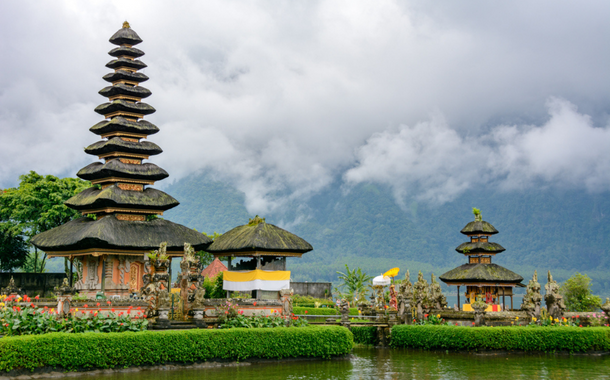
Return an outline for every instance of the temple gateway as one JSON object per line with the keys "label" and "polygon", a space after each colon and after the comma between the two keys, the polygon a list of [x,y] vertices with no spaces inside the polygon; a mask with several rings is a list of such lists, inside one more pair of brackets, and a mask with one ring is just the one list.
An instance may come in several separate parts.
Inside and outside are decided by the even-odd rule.
{"label": "temple gateway", "polygon": [[[523,277],[499,265],[492,263],[492,257],[506,250],[500,244],[488,241],[490,237],[498,232],[490,223],[483,221],[479,209],[472,209],[475,216],[475,221],[468,223],[460,232],[470,238],[469,242],[462,243],[455,250],[468,258],[468,263],[444,273],[439,278],[448,285],[457,287],[457,302],[461,310],[468,311],[473,311],[471,305],[479,296],[489,305],[486,311],[498,311],[505,310],[505,304],[506,296],[510,297],[510,305],[513,309],[513,287],[526,287],[521,283]],[[465,297],[467,302],[460,306],[460,287],[466,287]]]}
{"label": "temple gateway", "polygon": [[151,91],[139,85],[150,78],[138,71],[148,66],[139,59],[145,53],[133,46],[143,42],[127,22],[108,41],[117,46],[108,53],[114,58],[105,65],[113,71],[102,78],[111,84],[98,92],[109,100],[94,109],[106,119],[91,127],[90,131],[102,138],[85,149],[85,153],[98,157],[99,161],[86,166],[77,173],[78,177],[92,182],[92,186],[66,201],[67,206],[81,212],[83,217],[37,235],[31,239],[32,244],[47,253],[49,257],[68,257],[78,270],[79,279],[75,286],[81,295],[94,296],[99,292],[109,295],[125,296],[142,288],[145,269],[146,254],[158,248],[161,243],[167,243],[166,251],[169,258],[183,255],[184,244],[189,242],[196,251],[205,249],[213,242],[207,236],[184,226],[157,217],[165,211],[177,206],[179,202],[168,194],[150,187],[168,176],[167,172],[153,163],[143,161],[163,152],[159,146],[147,140],[149,136],[158,132],[159,128],[142,118],[153,113],[155,109],[141,100],[151,95]]}

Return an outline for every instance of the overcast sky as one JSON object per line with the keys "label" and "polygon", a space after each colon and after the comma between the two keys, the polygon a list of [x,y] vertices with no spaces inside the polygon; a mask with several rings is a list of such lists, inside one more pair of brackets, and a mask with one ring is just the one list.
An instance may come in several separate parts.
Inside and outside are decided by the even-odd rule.
{"label": "overcast sky", "polygon": [[38,173],[71,176],[96,158],[83,153],[82,148],[98,140],[88,129],[102,119],[92,109],[106,100],[96,93],[107,84],[100,78],[110,70],[103,66],[111,59],[109,38],[127,20],[145,42],[136,46],[146,52],[144,73],[152,79],[142,84],[154,93],[147,100],[158,112],[146,118],[162,129],[150,139],[165,150],[151,160],[170,172],[167,183],[203,169],[246,192],[246,205],[251,212],[268,212],[288,199],[305,199],[338,179],[345,187],[369,181],[390,185],[399,203],[408,197],[439,203],[447,202],[473,186],[487,185],[516,192],[535,187],[568,187],[597,192],[610,190],[610,2],[604,1],[359,1],[217,1],[2,1],[0,9],[0,187],[16,186],[19,175],[35,169]]}

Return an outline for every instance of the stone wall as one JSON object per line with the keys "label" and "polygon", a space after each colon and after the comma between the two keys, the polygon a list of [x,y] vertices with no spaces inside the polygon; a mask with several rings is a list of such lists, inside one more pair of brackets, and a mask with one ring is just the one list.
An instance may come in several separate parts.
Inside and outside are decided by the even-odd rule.
{"label": "stone wall", "polygon": [[30,296],[41,295],[42,297],[46,293],[52,292],[54,287],[62,284],[64,278],[66,278],[66,274],[62,272],[63,273],[0,273],[0,288],[4,288],[8,286],[11,277],[13,277],[15,281],[15,285]]}
{"label": "stone wall", "polygon": [[328,282],[291,282],[291,287],[294,291],[294,295],[311,296],[315,298],[326,298],[331,295],[331,289],[332,283]]}

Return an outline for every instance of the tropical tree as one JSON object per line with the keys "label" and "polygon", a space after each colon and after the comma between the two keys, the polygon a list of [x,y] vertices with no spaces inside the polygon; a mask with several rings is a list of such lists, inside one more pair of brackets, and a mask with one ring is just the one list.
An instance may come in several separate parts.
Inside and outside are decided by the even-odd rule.
{"label": "tropical tree", "polygon": [[600,309],[602,303],[600,297],[592,294],[591,289],[591,279],[586,274],[584,275],[577,272],[563,283],[560,288],[560,292],[564,297],[567,310],[580,312],[589,311],[595,311]]}
{"label": "tropical tree", "polygon": [[344,292],[339,291],[341,297],[345,297],[349,302],[365,297],[367,292],[367,286],[373,277],[362,272],[361,268],[350,269],[346,263],[346,273],[337,271],[338,277],[342,282],[339,286]]}
{"label": "tropical tree", "polygon": [[[31,170],[30,173],[20,176],[20,182],[19,187],[0,190],[0,231],[6,236],[18,236],[28,243],[31,238],[37,234],[59,226],[81,216],[79,212],[65,206],[63,202],[90,186],[90,182],[74,178],[59,178],[51,175],[43,176]],[[34,246],[31,256],[31,265],[26,263],[27,269],[39,272],[43,270],[47,254],[40,255]]]}
{"label": "tropical tree", "polygon": [[11,271],[22,266],[25,262],[28,254],[28,245],[22,236],[15,235],[0,225],[0,271]]}

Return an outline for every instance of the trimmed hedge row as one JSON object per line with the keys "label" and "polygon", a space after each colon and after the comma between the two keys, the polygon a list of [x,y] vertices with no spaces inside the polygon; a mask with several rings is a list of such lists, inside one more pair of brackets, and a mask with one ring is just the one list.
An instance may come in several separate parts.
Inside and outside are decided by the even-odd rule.
{"label": "trimmed hedge row", "polygon": [[99,334],[95,333],[84,333],[80,334],[60,333],[14,337],[7,337],[0,339],[0,371],[9,371],[13,369],[33,369],[41,367],[58,367],[68,370],[83,368],[106,368],[161,364],[171,362],[191,363],[215,359],[241,360],[253,358],[279,359],[289,357],[315,357],[328,358],[332,356],[349,354],[353,346],[353,335],[348,329],[338,326],[318,326],[301,328],[266,328],[214,330],[202,329],[175,331],[154,331]]}
{"label": "trimmed hedge row", "polygon": [[378,345],[379,342],[377,332],[377,327],[373,326],[352,326],[351,331],[354,337],[354,343],[369,345]]}
{"label": "trimmed hedge row", "polygon": [[589,351],[605,351],[610,350],[610,330],[606,327],[587,328],[571,327],[529,327],[525,326],[503,327],[477,327],[414,325],[397,325],[392,328],[390,345],[395,348],[449,349],[456,350],[512,350],[552,352],[557,351],[582,352]]}
{"label": "trimmed hedge row", "polygon": [[[303,315],[307,314],[316,315],[341,315],[337,309],[331,308],[297,307],[293,307],[293,313],[296,315]],[[349,313],[350,316],[358,316],[358,308],[350,308]]]}

